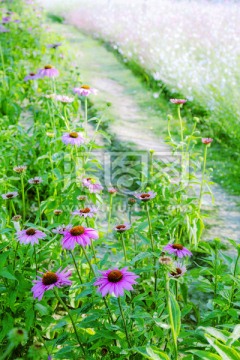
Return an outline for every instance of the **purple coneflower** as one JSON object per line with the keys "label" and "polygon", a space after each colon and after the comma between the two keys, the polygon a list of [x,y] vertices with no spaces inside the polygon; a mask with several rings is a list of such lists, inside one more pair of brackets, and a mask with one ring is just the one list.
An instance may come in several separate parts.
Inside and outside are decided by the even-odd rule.
{"label": "purple coneflower", "polygon": [[10,30],[5,27],[4,26],[0,24],[0,33],[6,33],[10,31]]}
{"label": "purple coneflower", "polygon": [[45,291],[53,289],[55,286],[59,288],[65,286],[71,286],[72,282],[68,279],[71,275],[71,271],[67,268],[61,271],[60,272],[61,268],[55,273],[55,272],[48,271],[45,273],[39,273],[44,275],[42,277],[38,276],[38,279],[33,281],[34,285],[31,290],[34,298],[38,298],[38,300],[41,300],[45,292]]}
{"label": "purple coneflower", "polygon": [[184,99],[170,99],[170,102],[174,104],[178,104],[179,105],[184,104],[188,101]]}
{"label": "purple coneflower", "polygon": [[61,42],[57,42],[59,43],[48,44],[47,47],[48,48],[56,49],[62,45],[62,43]]}
{"label": "purple coneflower", "polygon": [[115,296],[116,297],[123,296],[124,294],[124,290],[133,290],[132,284],[136,284],[136,283],[135,279],[139,277],[135,273],[127,271],[127,267],[121,270],[117,269],[116,268],[112,270],[110,269],[106,271],[100,271],[101,275],[95,282],[94,285],[99,287],[97,291],[101,293],[103,297],[107,295],[108,293]]}
{"label": "purple coneflower", "polygon": [[179,278],[179,277],[183,276],[186,272],[187,271],[185,266],[183,266],[179,263],[175,263],[175,267],[174,270],[173,270],[168,273],[169,277]]}
{"label": "purple coneflower", "polygon": [[85,178],[87,179],[83,179],[82,184],[85,187],[87,187],[90,193],[95,193],[99,192],[103,190],[103,186],[101,184],[97,183],[96,184],[96,180],[92,178]]}
{"label": "purple coneflower", "polygon": [[83,248],[84,247],[91,244],[91,239],[98,239],[99,237],[98,232],[95,230],[91,228],[86,228],[82,226],[75,226],[70,229],[69,229],[64,232],[64,236],[62,240],[62,247],[68,250],[70,250],[74,249],[76,243],[80,244]]}
{"label": "purple coneflower", "polygon": [[20,165],[15,167],[14,166],[13,170],[18,173],[22,173],[26,171],[27,167],[28,166],[22,165]]}
{"label": "purple coneflower", "polygon": [[83,195],[79,195],[78,197],[77,195],[77,200],[81,201],[83,201],[81,202],[86,201],[87,197],[88,196]]}
{"label": "purple coneflower", "polygon": [[9,16],[5,17],[2,18],[2,23],[5,24],[9,23],[11,21],[11,17]]}
{"label": "purple coneflower", "polygon": [[174,254],[178,257],[181,258],[187,256],[192,256],[192,253],[186,248],[182,246],[184,245],[178,244],[168,244],[162,249],[166,251],[167,251],[172,254]]}
{"label": "purple coneflower", "polygon": [[97,208],[93,207],[85,207],[85,208],[73,211],[72,214],[73,215],[77,215],[81,216],[85,218],[87,217],[92,218],[97,212]]}
{"label": "purple coneflower", "polygon": [[142,201],[148,201],[156,197],[157,194],[155,192],[151,191],[150,191],[146,193],[137,193],[133,195],[138,199]]}
{"label": "purple coneflower", "polygon": [[120,224],[115,226],[114,229],[115,231],[120,232],[125,232],[125,231],[130,229],[131,227],[131,225],[126,223],[122,224]]}
{"label": "purple coneflower", "polygon": [[64,103],[62,104],[72,103],[74,100],[74,98],[69,97],[65,95],[55,95],[55,100]]}
{"label": "purple coneflower", "polygon": [[58,226],[57,228],[53,229],[52,230],[53,233],[57,234],[64,235],[65,232],[72,228],[72,225],[66,225],[68,226],[62,225]]}
{"label": "purple coneflower", "polygon": [[14,198],[18,196],[19,195],[18,192],[8,192],[10,193],[3,194],[1,195],[3,199],[7,199],[6,200]]}
{"label": "purple coneflower", "polygon": [[162,254],[159,259],[160,264],[169,266],[170,265],[172,264],[172,258],[168,256],[166,256]]}
{"label": "purple coneflower", "polygon": [[74,93],[80,96],[88,96],[92,94],[95,95],[97,94],[97,90],[87,85],[83,85],[79,88],[75,88],[73,89]]}
{"label": "purple coneflower", "polygon": [[27,181],[31,184],[37,185],[43,182],[43,179],[40,177],[35,177],[30,179]]}
{"label": "purple coneflower", "polygon": [[128,200],[128,204],[131,206],[133,206],[136,202],[137,201],[133,198],[129,198]]}
{"label": "purple coneflower", "polygon": [[44,65],[44,68],[39,70],[38,72],[38,76],[42,78],[45,77],[51,77],[49,78],[57,77],[59,75],[59,71],[50,65],[46,65],[45,67]]}
{"label": "purple coneflower", "polygon": [[207,145],[211,143],[212,143],[213,139],[211,138],[202,138],[202,143]]}
{"label": "purple coneflower", "polygon": [[110,195],[117,193],[117,189],[116,189],[112,187],[113,188],[108,188],[108,190],[107,190],[109,194],[112,194]]}
{"label": "purple coneflower", "polygon": [[24,81],[34,80],[39,79],[39,75],[34,73],[29,73],[29,75],[27,75],[24,79]]}
{"label": "purple coneflower", "polygon": [[69,133],[64,133],[63,137],[62,135],[62,140],[64,144],[69,145],[67,144],[73,145],[80,146],[84,143],[84,139],[80,133],[74,131]]}
{"label": "purple coneflower", "polygon": [[27,228],[29,229],[18,231],[17,233],[17,237],[20,243],[23,244],[33,244],[31,245],[37,244],[39,243],[39,239],[45,238],[46,236],[46,234],[40,231],[33,228]]}

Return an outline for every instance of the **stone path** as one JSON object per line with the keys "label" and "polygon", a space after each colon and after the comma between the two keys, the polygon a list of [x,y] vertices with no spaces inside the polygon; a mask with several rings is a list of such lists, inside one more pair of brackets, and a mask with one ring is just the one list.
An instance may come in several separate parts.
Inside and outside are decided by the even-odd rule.
{"label": "stone path", "polygon": [[[73,52],[78,54],[78,63],[82,77],[83,82],[99,90],[98,96],[94,97],[94,101],[97,107],[103,107],[107,102],[111,104],[107,113],[107,117],[114,120],[110,126],[112,132],[116,134],[119,140],[131,142],[140,149],[153,149],[158,152],[169,152],[169,148],[165,143],[162,136],[156,136],[156,131],[159,135],[160,129],[166,128],[166,120],[167,114],[172,112],[167,101],[158,111],[150,105],[153,100],[153,96],[132,73],[129,69],[119,62],[113,53],[109,51],[97,41],[83,34],[70,26],[62,25],[54,25],[55,30],[57,28],[71,45]],[[217,236],[225,241],[228,237],[239,242],[240,226],[240,197],[228,195],[219,185],[214,185],[212,188],[215,200],[215,204],[213,205],[210,198],[205,196],[203,206],[208,209],[211,216],[207,220],[207,224],[209,229],[205,231],[204,238],[210,240]]]}

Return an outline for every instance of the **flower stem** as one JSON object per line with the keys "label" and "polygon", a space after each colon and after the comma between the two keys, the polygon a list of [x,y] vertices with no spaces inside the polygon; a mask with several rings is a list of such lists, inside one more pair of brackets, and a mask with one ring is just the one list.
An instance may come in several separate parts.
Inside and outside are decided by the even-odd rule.
{"label": "flower stem", "polygon": [[[94,256],[95,263],[97,263],[96,253],[92,239],[90,240],[91,242],[91,247],[93,254],[93,258]],[[86,220],[87,227],[89,227],[89,222],[87,217]]]}
{"label": "flower stem", "polygon": [[90,267],[90,269],[92,272],[94,276],[96,276],[95,272],[89,258],[88,257],[85,249],[82,245],[82,249],[86,259]]}
{"label": "flower stem", "polygon": [[82,285],[83,282],[80,274],[79,271],[76,261],[75,257],[74,256],[72,251],[70,249],[71,256],[72,256],[75,267],[80,281]]}
{"label": "flower stem", "polygon": [[[238,255],[235,263],[233,275],[235,278],[237,274],[238,265],[238,263],[240,256],[240,251],[238,251]],[[233,282],[233,284],[231,292],[231,301],[230,299],[231,303],[232,303],[234,295],[235,287],[235,282]]]}
{"label": "flower stem", "polygon": [[37,278],[37,270],[38,272],[37,263],[37,257],[36,248],[34,244],[34,252],[35,264],[36,276]]}
{"label": "flower stem", "polygon": [[118,296],[118,301],[119,307],[121,314],[123,322],[125,332],[128,344],[130,348],[132,347],[131,344],[128,333],[125,319],[123,311],[121,304],[120,298]]}
{"label": "flower stem", "polygon": [[11,205],[14,215],[16,215],[16,212],[14,204],[12,200],[10,201],[11,203]]}
{"label": "flower stem", "polygon": [[202,167],[202,177],[200,190],[199,201],[198,210],[199,208],[199,214],[201,210],[201,209],[203,193],[203,189],[205,173],[206,168],[207,152],[207,147],[209,146],[205,145],[204,150],[203,169]]}
{"label": "flower stem", "polygon": [[65,310],[68,314],[73,326],[74,331],[78,342],[82,350],[84,355],[86,354],[83,346],[81,342],[78,334],[77,331],[76,327],[70,312],[66,305],[60,297],[57,291],[57,290],[54,289],[54,292],[57,299],[61,304]]}
{"label": "flower stem", "polygon": [[84,108],[85,112],[84,110],[85,118],[85,131],[87,134],[87,130],[88,116],[88,103],[87,96],[85,96],[84,103]]}
{"label": "flower stem", "polygon": [[113,196],[113,194],[110,194],[110,200],[109,207],[108,222],[108,232],[110,232],[110,227],[112,212]]}
{"label": "flower stem", "polygon": [[125,260],[125,264],[127,261],[127,257],[125,243],[123,235],[123,233],[120,233],[120,236],[122,244],[123,250]]}
{"label": "flower stem", "polygon": [[22,208],[23,208],[22,212],[23,224],[25,221],[26,214],[25,203],[25,195],[24,182],[23,175],[21,175],[21,182],[22,198]]}
{"label": "flower stem", "polygon": [[165,272],[165,274],[166,298],[167,305],[169,318],[171,330],[173,342],[174,348],[174,360],[178,360],[178,352],[177,339],[176,334],[174,328],[174,321],[171,304],[170,297],[169,292],[170,294],[169,282],[169,278],[167,272]]}
{"label": "flower stem", "polygon": [[[150,213],[148,203],[146,203],[146,209],[148,221],[149,227],[149,233],[151,244],[152,252],[154,252],[154,242],[152,228],[150,216]],[[156,292],[157,288],[157,273],[155,268],[156,264],[156,261],[155,256],[153,260],[154,272],[154,279],[155,277],[154,285],[154,289]],[[154,254],[152,255],[154,256]]]}
{"label": "flower stem", "polygon": [[181,114],[181,106],[183,105],[179,104],[181,105],[178,105],[177,109],[179,121],[180,123],[180,132],[181,136],[182,148],[183,146],[183,126]]}
{"label": "flower stem", "polygon": [[41,204],[40,200],[40,196],[39,192],[38,185],[36,185],[37,200],[38,201],[39,215],[40,222],[40,226],[42,226],[42,219],[40,206]]}

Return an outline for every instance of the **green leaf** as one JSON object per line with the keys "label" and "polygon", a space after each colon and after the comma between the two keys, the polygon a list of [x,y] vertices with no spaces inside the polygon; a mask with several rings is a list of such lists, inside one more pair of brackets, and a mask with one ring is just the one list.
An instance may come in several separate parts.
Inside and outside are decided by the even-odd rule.
{"label": "green leaf", "polygon": [[1,276],[8,279],[13,280],[17,280],[15,276],[11,274],[8,270],[4,269],[0,271],[0,276]]}
{"label": "green leaf", "polygon": [[230,345],[240,338],[240,324],[239,324],[235,326],[232,333],[229,338],[227,342],[227,345]]}
{"label": "green leaf", "polygon": [[177,337],[178,337],[181,327],[181,312],[177,301],[176,300],[174,295],[170,292],[169,295],[169,299],[171,307],[172,314],[173,320],[174,331],[176,336]]}
{"label": "green leaf", "polygon": [[221,360],[221,357],[219,355],[206,351],[201,350],[197,350],[193,349],[195,350],[190,350],[188,351],[195,355],[199,357],[201,358],[199,359],[206,360]]}
{"label": "green leaf", "polygon": [[47,315],[49,312],[47,307],[42,305],[43,304],[37,303],[35,305],[35,309],[42,315]]}
{"label": "green leaf", "polygon": [[206,332],[215,338],[222,341],[222,342],[226,343],[228,339],[228,337],[226,336],[220,331],[212,327],[199,327],[199,329],[201,329],[205,332]]}
{"label": "green leaf", "polygon": [[221,357],[222,360],[240,360],[240,356],[236,350],[228,346],[224,345],[217,340],[211,337],[210,335],[206,334],[205,335],[205,336],[208,341],[214,348]]}
{"label": "green leaf", "polygon": [[145,357],[143,358],[154,360],[169,360],[169,358],[166,353],[157,349],[150,347],[140,347],[132,349]]}

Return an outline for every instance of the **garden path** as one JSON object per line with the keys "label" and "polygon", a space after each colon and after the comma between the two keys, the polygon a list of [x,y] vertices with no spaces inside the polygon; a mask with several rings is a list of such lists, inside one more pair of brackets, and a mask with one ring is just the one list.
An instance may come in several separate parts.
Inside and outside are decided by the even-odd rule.
{"label": "garden path", "polygon": [[[111,104],[107,111],[107,117],[114,120],[110,126],[110,131],[116,135],[118,140],[129,142],[139,149],[147,150],[151,149],[161,153],[169,153],[169,146],[164,142],[163,137],[156,136],[156,129],[166,128],[166,122],[167,114],[173,111],[164,99],[162,109],[157,110],[151,106],[153,99],[153,94],[145,88],[137,77],[125,66],[116,57],[113,53],[109,51],[98,41],[91,38],[68,25],[63,24],[54,24],[54,28],[62,34],[71,46],[73,53],[77,55],[77,65],[79,66],[83,82],[99,90],[98,96],[94,97],[94,102],[97,107],[103,107],[107,102]],[[239,242],[240,226],[240,198],[236,196],[232,196],[228,194],[218,185],[214,184],[212,188],[215,200],[214,205],[208,195],[204,199],[203,206],[211,216],[206,219],[207,229],[204,234],[205,239],[209,240],[217,237],[223,240],[229,238]]]}

